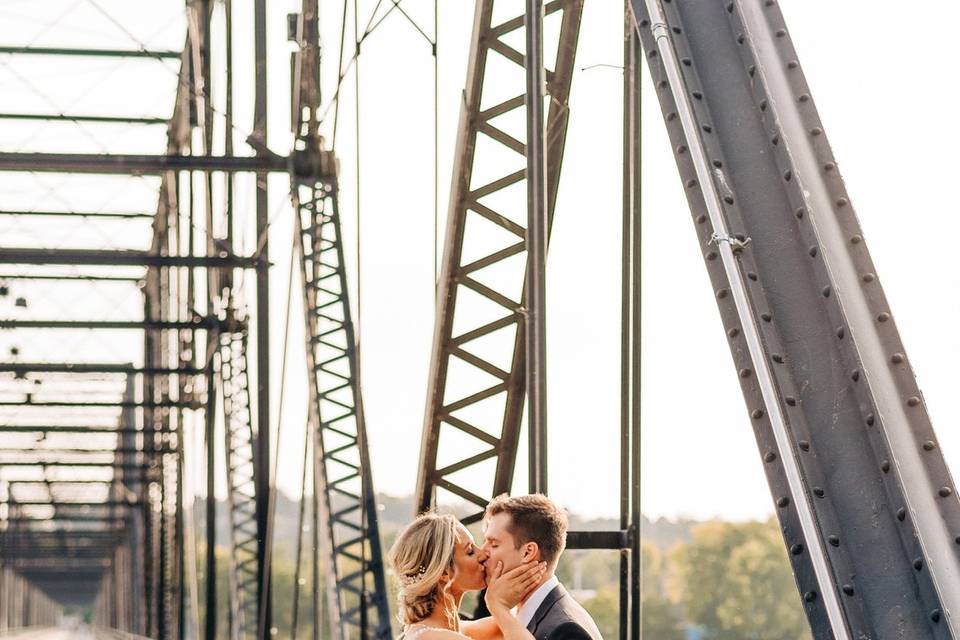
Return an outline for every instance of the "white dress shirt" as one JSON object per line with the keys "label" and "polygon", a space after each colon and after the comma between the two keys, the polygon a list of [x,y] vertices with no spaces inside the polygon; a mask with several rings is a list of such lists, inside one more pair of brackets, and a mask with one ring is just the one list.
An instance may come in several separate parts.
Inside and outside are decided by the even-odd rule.
{"label": "white dress shirt", "polygon": [[519,606],[517,613],[517,618],[525,627],[528,626],[537,610],[551,591],[560,584],[557,577],[554,575],[532,593],[526,601]]}

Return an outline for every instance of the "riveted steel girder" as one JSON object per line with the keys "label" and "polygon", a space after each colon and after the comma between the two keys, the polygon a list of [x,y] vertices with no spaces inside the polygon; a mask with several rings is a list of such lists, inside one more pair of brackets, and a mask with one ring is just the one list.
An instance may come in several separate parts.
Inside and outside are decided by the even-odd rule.
{"label": "riveted steel girder", "polygon": [[960,545],[960,503],[853,209],[776,0],[660,2],[656,0],[633,0],[634,14],[739,377],[806,615],[816,638],[960,638]]}
{"label": "riveted steel girder", "polygon": [[[524,111],[525,83],[518,82],[507,99],[489,104],[482,101],[485,92],[504,79],[487,68],[495,56],[497,62],[524,68],[524,56],[503,39],[523,27],[523,12],[500,24],[493,24],[493,0],[477,2],[464,101],[460,118],[449,213],[438,292],[438,301],[416,493],[418,509],[424,510],[434,505],[436,488],[442,488],[478,508],[463,521],[478,521],[491,497],[509,490],[512,483],[525,389],[525,347],[521,290],[526,276],[525,264],[517,269],[514,261],[525,255],[526,219],[524,205],[503,208],[500,198],[525,183],[525,144],[507,130],[506,121],[497,119],[517,110]],[[547,215],[552,221],[569,114],[568,103],[583,0],[555,0],[543,6],[547,18],[560,11],[556,61],[547,61],[546,80],[550,103],[546,119],[546,157]],[[474,175],[475,160],[497,152],[515,154],[516,164],[501,164],[503,172],[482,185]],[[464,486],[457,473],[492,460],[496,467],[482,489]],[[473,444],[447,461],[438,455],[445,439],[466,437]],[[496,245],[484,244],[485,232],[474,225],[486,225],[502,238]],[[510,276],[491,279],[498,267],[512,267]],[[476,317],[488,318],[478,324]]]}

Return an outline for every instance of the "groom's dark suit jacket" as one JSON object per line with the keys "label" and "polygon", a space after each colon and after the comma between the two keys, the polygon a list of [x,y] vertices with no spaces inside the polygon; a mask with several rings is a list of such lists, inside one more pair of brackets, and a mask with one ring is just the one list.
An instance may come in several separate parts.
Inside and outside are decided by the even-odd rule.
{"label": "groom's dark suit jacket", "polygon": [[548,594],[536,611],[527,628],[537,640],[603,640],[595,623],[589,614],[565,589],[562,585],[558,585]]}

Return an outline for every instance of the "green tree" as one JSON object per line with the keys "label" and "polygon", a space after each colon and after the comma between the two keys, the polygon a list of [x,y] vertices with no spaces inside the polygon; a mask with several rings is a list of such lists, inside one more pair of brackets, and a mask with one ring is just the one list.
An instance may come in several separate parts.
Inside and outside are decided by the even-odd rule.
{"label": "green tree", "polygon": [[772,518],[765,522],[735,523],[712,522],[694,528],[692,542],[677,549],[672,558],[681,584],[680,597],[690,621],[704,628],[709,640],[806,640],[811,637],[776,520]]}
{"label": "green tree", "polygon": [[[683,640],[686,636],[676,606],[662,596],[650,594],[641,594],[641,625],[643,637],[659,640]],[[617,637],[611,636],[601,629],[605,638]]]}
{"label": "green tree", "polygon": [[641,626],[644,637],[662,640],[683,640],[685,636],[682,621],[682,614],[677,604],[671,601],[667,594],[667,582],[669,578],[669,567],[666,559],[654,544],[641,542]]}
{"label": "green tree", "polygon": [[[583,606],[591,615],[596,623],[603,637],[609,639],[617,638],[619,629],[619,594],[617,590],[608,588],[598,591],[594,597],[583,602]],[[659,636],[647,636],[653,638]]]}

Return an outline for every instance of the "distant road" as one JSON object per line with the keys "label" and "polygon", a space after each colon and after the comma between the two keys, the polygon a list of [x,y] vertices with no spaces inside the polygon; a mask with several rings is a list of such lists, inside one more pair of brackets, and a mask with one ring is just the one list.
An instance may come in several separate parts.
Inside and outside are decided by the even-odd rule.
{"label": "distant road", "polygon": [[81,628],[74,631],[70,629],[51,629],[34,629],[30,631],[23,631],[10,635],[4,634],[0,634],[0,638],[4,640],[96,640],[96,636],[91,633],[89,629]]}
{"label": "distant road", "polygon": [[81,627],[75,630],[60,628],[51,628],[35,629],[28,631],[19,632],[12,634],[0,634],[0,639],[5,640],[97,640],[96,637],[88,628]]}

